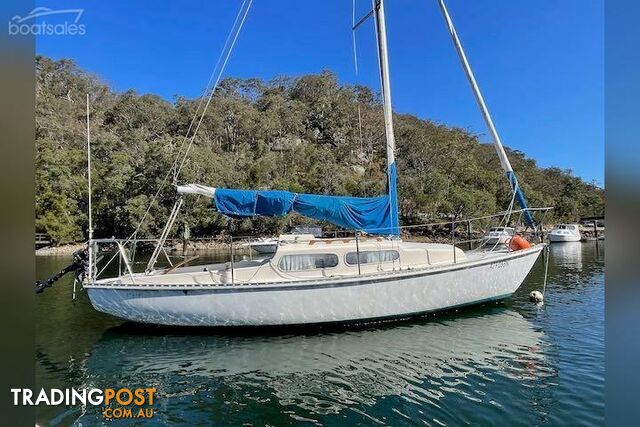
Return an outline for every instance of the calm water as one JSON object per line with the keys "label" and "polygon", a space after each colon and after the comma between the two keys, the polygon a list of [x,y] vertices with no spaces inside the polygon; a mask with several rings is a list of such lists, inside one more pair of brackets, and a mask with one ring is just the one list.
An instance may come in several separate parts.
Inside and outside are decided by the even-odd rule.
{"label": "calm water", "polygon": [[[344,329],[232,334],[209,330],[169,330],[131,325],[93,311],[84,291],[72,304],[70,280],[60,282],[37,298],[37,387],[157,387],[159,394],[152,425],[280,425],[303,424],[338,425],[602,425],[604,420],[604,247],[589,243],[552,245],[545,306],[537,307],[527,301],[528,292],[542,288],[543,265],[540,260],[519,291],[507,302],[414,320]],[[41,407],[38,413],[38,425],[146,425],[142,423],[103,421],[98,407]],[[68,258],[38,257],[37,262],[38,277],[44,277],[67,264]]]}

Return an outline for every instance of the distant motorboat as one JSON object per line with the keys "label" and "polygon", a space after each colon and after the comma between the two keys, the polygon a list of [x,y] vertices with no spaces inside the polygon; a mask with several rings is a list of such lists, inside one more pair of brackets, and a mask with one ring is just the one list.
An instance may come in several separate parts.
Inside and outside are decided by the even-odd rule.
{"label": "distant motorboat", "polygon": [[581,236],[578,224],[557,224],[548,234],[548,238],[550,242],[577,242],[581,241]]}
{"label": "distant motorboat", "polygon": [[317,238],[323,237],[323,235],[321,227],[314,225],[303,225],[292,227],[289,233],[281,235],[278,237],[266,238],[262,238],[249,242],[243,245],[261,254],[273,254],[276,252],[277,248],[280,243],[288,243],[302,241],[308,241]]}
{"label": "distant motorboat", "polygon": [[275,253],[279,242],[277,238],[263,238],[243,244],[250,249],[255,251],[260,254],[271,254]]}
{"label": "distant motorboat", "polygon": [[491,227],[485,234],[483,238],[485,244],[489,245],[504,244],[508,244],[515,234],[515,229],[511,227]]}

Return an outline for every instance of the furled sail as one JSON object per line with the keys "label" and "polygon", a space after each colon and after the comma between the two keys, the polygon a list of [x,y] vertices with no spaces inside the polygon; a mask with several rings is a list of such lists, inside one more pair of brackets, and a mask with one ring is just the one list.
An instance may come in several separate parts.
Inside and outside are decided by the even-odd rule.
{"label": "furled sail", "polygon": [[256,216],[282,216],[294,212],[310,218],[329,222],[345,229],[363,231],[371,234],[394,235],[399,235],[399,228],[397,211],[395,199],[387,195],[366,198],[358,197],[305,194],[278,190],[246,190],[208,187],[196,184],[178,186],[178,192],[184,194],[199,194],[212,197],[213,201],[218,212],[224,215],[235,218],[242,218]]}

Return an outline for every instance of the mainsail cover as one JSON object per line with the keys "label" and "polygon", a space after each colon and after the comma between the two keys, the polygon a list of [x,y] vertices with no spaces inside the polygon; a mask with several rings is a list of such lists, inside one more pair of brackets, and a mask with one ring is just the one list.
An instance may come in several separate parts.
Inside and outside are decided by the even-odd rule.
{"label": "mainsail cover", "polygon": [[[251,190],[220,188],[215,188],[194,184],[178,187],[179,193],[194,194],[199,194],[211,197],[218,212],[226,216],[234,218],[243,218],[255,216],[283,216],[292,212],[296,212],[306,217],[329,222],[345,229],[363,231],[371,234],[398,235],[399,230],[395,184],[389,194],[373,197],[360,197],[338,196],[306,194],[279,190]],[[395,169],[393,173],[395,179]]]}
{"label": "mainsail cover", "polygon": [[363,231],[374,234],[398,235],[398,229],[397,219],[392,221],[390,196],[386,195],[366,198],[307,194],[276,190],[244,190],[217,188],[213,198],[217,211],[227,216],[237,218],[256,216],[282,216],[294,212],[313,219],[326,221],[346,229]]}

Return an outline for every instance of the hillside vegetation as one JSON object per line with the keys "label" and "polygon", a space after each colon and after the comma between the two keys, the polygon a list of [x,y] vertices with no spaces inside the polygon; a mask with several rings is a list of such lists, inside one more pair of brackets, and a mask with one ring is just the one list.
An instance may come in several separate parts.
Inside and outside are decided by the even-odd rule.
{"label": "hillside vegetation", "polygon": [[[368,88],[341,85],[331,72],[293,78],[281,77],[272,81],[225,79],[219,87],[205,116],[180,181],[241,188],[269,188],[323,194],[366,196],[382,193],[385,188],[385,157],[384,128],[379,96]],[[155,95],[140,95],[132,91],[118,93],[68,60],[55,61],[38,56],[36,98],[36,231],[48,233],[58,244],[86,239],[87,217],[85,94],[90,93],[95,225],[97,237],[126,236],[133,231],[174,160],[200,100],[179,98],[172,104]],[[512,195],[492,146],[481,143],[476,135],[409,115],[395,115],[401,224],[408,224],[446,217],[469,217],[492,213],[506,208]],[[604,191],[559,168],[540,168],[522,152],[507,150],[524,191],[532,206],[555,206],[555,219],[575,221],[579,216],[602,214],[604,207]],[[215,236],[231,227],[237,232],[277,233],[299,218],[261,218],[233,223],[217,214],[209,200],[190,197],[178,222],[188,222],[193,236]],[[176,196],[170,184],[153,206],[140,234],[144,236],[158,235]],[[362,115],[359,129],[358,106]]]}

